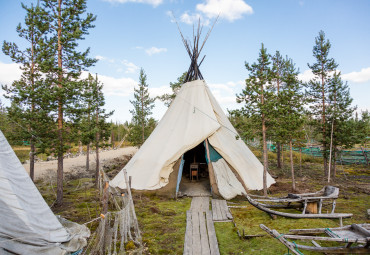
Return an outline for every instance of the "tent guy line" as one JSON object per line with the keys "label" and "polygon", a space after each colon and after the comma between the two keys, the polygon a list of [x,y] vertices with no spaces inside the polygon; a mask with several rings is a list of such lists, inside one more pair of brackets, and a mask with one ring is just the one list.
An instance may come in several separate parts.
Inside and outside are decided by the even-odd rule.
{"label": "tent guy line", "polygon": [[200,112],[208,117],[212,120],[216,122],[222,127],[226,128],[229,131],[234,134],[238,137],[239,137],[239,134],[235,132],[226,126],[218,122],[219,121],[213,118],[213,117],[208,115],[208,114],[204,112],[199,108],[185,99],[185,98],[178,96],[177,97],[181,99],[187,103],[192,107],[194,107],[194,109],[196,109]]}

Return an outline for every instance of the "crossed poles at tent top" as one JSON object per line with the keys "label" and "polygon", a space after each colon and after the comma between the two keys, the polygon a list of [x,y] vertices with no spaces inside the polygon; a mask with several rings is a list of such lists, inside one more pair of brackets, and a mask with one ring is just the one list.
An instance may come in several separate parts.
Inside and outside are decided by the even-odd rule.
{"label": "crossed poles at tent top", "polygon": [[196,36],[194,33],[194,25],[193,28],[193,44],[192,42],[185,39],[178,24],[178,23],[173,14],[172,15],[177,25],[180,34],[184,45],[186,49],[191,60],[191,63],[186,76],[185,79],[184,83],[195,80],[199,79],[203,80],[203,77],[199,69],[199,68],[203,61],[205,57],[204,55],[199,64],[198,63],[198,59],[201,52],[213,28],[219,17],[219,15],[214,21],[212,26],[207,33],[202,44],[200,48],[199,47],[199,40],[202,32],[203,26],[200,25],[200,20],[199,18],[198,25]]}

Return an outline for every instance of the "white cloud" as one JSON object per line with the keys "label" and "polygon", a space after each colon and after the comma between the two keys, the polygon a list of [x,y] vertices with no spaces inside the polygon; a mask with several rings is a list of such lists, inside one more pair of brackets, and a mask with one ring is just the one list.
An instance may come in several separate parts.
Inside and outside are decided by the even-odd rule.
{"label": "white cloud", "polygon": [[150,56],[154,54],[158,54],[162,52],[167,52],[167,48],[162,48],[152,47],[150,48],[145,50],[146,53]]}
{"label": "white cloud", "polygon": [[301,80],[303,82],[307,82],[314,78],[316,76],[312,73],[311,69],[307,69],[309,70],[305,70],[302,74],[301,72],[298,76],[299,80]]}
{"label": "white cloud", "polygon": [[357,72],[356,71],[345,74],[342,75],[343,80],[346,80],[352,82],[358,83],[362,83],[370,81],[370,67],[366,68],[362,68],[361,71]]}
{"label": "white cloud", "polygon": [[225,19],[231,22],[238,19],[242,18],[244,14],[253,14],[253,10],[251,6],[247,4],[242,0],[205,0],[205,3],[197,4],[196,6],[196,10],[201,12],[205,14],[209,18],[214,18],[220,15],[220,18]]}
{"label": "white cloud", "polygon": [[105,57],[98,55],[94,57],[96,58],[94,59],[100,60],[104,60],[105,58]]}
{"label": "white cloud", "polygon": [[118,60],[111,58],[109,58],[98,55],[95,58],[102,61],[106,61],[112,64],[114,64],[114,66],[117,72],[123,72],[124,70],[121,65],[122,64],[124,65],[125,69],[125,73],[134,73],[140,68],[133,63],[126,60]]}
{"label": "white cloud", "polygon": [[208,85],[212,93],[215,97],[223,109],[225,110],[228,108],[237,108],[239,107],[236,102],[236,93],[240,91],[239,85],[245,84],[243,82],[243,81],[234,82],[232,81],[228,81],[230,82],[222,83],[209,83]]}
{"label": "white cloud", "polygon": [[[22,72],[19,65],[15,63],[8,64],[0,62],[0,85],[11,85],[13,82],[14,81],[20,79]],[[0,96],[4,95],[5,93],[6,92],[1,89],[1,86],[0,87]]]}
{"label": "white cloud", "polygon": [[173,24],[174,23],[177,21],[174,19],[174,15],[172,11],[166,11],[166,15],[170,17],[172,19],[170,20]]}
{"label": "white cloud", "polygon": [[[124,77],[120,78],[116,78],[108,76],[102,75],[98,75],[98,79],[104,84],[103,89],[105,96],[118,96],[127,97],[134,93],[134,88],[136,85],[137,83],[138,82],[130,78],[126,78]],[[81,78],[87,78],[88,76],[88,72],[84,71],[82,74]]]}
{"label": "white cloud", "polygon": [[123,60],[122,63],[126,68],[126,71],[124,72],[129,73],[134,73],[140,68],[137,66],[133,63],[126,60]]}
{"label": "white cloud", "polygon": [[152,98],[155,97],[160,96],[164,94],[170,94],[172,93],[172,89],[168,86],[163,86],[159,87],[155,87],[157,88],[151,87],[149,87],[149,93]]}
{"label": "white cloud", "polygon": [[208,86],[209,86],[211,90],[216,90],[218,91],[223,90],[224,93],[228,93],[231,94],[235,91],[231,88],[234,86],[230,86],[229,83],[223,84],[217,83],[219,84],[208,84]]}
{"label": "white cloud", "polygon": [[104,1],[112,3],[122,3],[122,4],[130,2],[131,3],[140,3],[149,4],[153,6],[153,7],[157,7],[159,5],[163,3],[163,0],[104,0]]}
{"label": "white cloud", "polygon": [[208,26],[210,22],[209,19],[205,19],[202,15],[198,13],[190,14],[188,12],[184,12],[180,17],[180,21],[187,24],[191,25],[198,22],[200,20],[202,25],[207,26]]}
{"label": "white cloud", "polygon": [[[366,68],[362,68],[361,71],[358,72],[354,71],[349,73],[343,74],[342,72],[342,79],[346,81],[357,83],[361,83],[368,82],[370,81],[370,67]],[[312,72],[311,69],[306,69],[302,74],[301,72],[298,76],[298,78],[304,82],[307,82],[312,79],[316,77],[315,76]],[[339,71],[341,70],[336,70]]]}

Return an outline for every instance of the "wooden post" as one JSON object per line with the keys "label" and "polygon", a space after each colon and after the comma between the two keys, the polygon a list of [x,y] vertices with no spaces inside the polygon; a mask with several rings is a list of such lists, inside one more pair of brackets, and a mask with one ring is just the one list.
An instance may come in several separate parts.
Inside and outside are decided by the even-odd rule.
{"label": "wooden post", "polygon": [[302,213],[302,214],[306,214],[305,213],[307,206],[307,200],[305,200],[304,203],[304,207]]}
{"label": "wooden post", "polygon": [[300,152],[299,157],[300,155],[299,161],[300,169],[300,173],[302,176],[302,149],[300,146],[299,150]]}
{"label": "wooden post", "polygon": [[362,151],[367,164],[368,166],[369,164],[369,160],[365,151],[363,147],[361,145],[361,149]]}
{"label": "wooden post", "polygon": [[322,210],[322,205],[323,201],[321,198],[319,201],[319,208],[318,213],[321,214]]}
{"label": "wooden post", "polygon": [[[135,228],[139,231],[138,221],[137,218],[134,205],[132,196],[131,189],[129,182],[129,177],[128,179],[127,173],[125,169],[123,169],[123,170],[125,181],[126,186],[128,195],[129,203],[130,207],[131,205],[131,209],[132,215],[134,220]],[[141,236],[139,236],[138,239],[141,239]]]}
{"label": "wooden post", "polygon": [[106,180],[105,183],[103,193],[103,209],[102,213],[105,215],[108,211],[108,207],[109,193],[109,184]]}

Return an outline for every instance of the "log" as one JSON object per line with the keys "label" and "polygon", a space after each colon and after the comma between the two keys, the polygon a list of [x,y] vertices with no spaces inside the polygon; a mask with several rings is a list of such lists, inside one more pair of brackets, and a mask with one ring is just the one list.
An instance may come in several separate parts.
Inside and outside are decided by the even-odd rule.
{"label": "log", "polygon": [[340,238],[330,237],[312,236],[296,235],[292,235],[286,234],[288,235],[283,235],[284,237],[285,238],[299,240],[312,240],[323,241],[338,242],[351,243],[349,242],[365,243],[367,242],[366,238]]}
{"label": "log", "polygon": [[290,250],[295,254],[297,255],[301,255],[295,249],[293,245],[284,238],[275,230],[270,230],[269,228],[262,224],[260,224],[260,228],[267,232],[269,234],[273,237],[277,239],[282,243]]}
{"label": "log", "polygon": [[[288,231],[294,234],[311,234],[326,233],[324,232],[328,229],[326,228],[315,228],[311,229],[292,229]],[[350,225],[346,225],[348,226],[334,228],[330,228],[330,230],[334,231],[341,230],[349,230],[353,227]],[[355,224],[362,227],[366,229],[370,229],[370,224],[366,224]]]}
{"label": "log", "polygon": [[363,227],[359,225],[355,224],[352,224],[351,227],[355,230],[359,232],[366,237],[370,237],[370,231],[369,231]]}
{"label": "log", "polygon": [[[343,246],[337,247],[319,247],[311,246],[296,244],[296,247],[301,250],[307,250],[312,251],[325,253],[342,254],[369,254],[370,250],[366,248],[363,246],[359,246],[347,248]],[[287,242],[290,244],[293,244],[289,242]]]}
{"label": "log", "polygon": [[102,202],[103,206],[103,211],[101,212],[105,215],[108,211],[108,207],[109,193],[109,183],[106,181],[104,185],[103,194],[103,198]]}
{"label": "log", "polygon": [[248,195],[243,193],[243,194],[247,199],[250,204],[261,210],[266,212],[267,213],[273,214],[284,217],[293,218],[326,218],[331,219],[348,218],[353,216],[353,214],[349,213],[341,213],[321,214],[300,214],[286,213],[272,210],[263,206],[263,205],[250,198]]}

